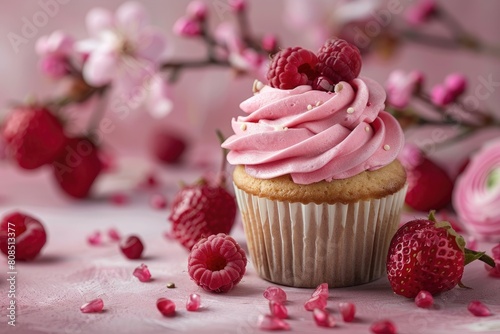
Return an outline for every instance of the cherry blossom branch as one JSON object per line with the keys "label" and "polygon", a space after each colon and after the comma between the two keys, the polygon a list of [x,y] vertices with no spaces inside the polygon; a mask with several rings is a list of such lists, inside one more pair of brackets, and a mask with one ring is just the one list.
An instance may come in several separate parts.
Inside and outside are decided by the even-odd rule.
{"label": "cherry blossom branch", "polygon": [[451,33],[453,37],[448,37],[433,35],[416,31],[417,30],[407,29],[399,30],[395,28],[393,31],[398,35],[408,40],[425,45],[453,50],[459,49],[463,49],[478,53],[500,58],[500,47],[489,45],[477,37],[469,33],[455,17],[442,7],[435,3],[430,7],[426,7],[423,3],[415,5],[422,7],[412,9],[420,12],[420,19],[425,21],[431,18],[438,19],[446,26]]}

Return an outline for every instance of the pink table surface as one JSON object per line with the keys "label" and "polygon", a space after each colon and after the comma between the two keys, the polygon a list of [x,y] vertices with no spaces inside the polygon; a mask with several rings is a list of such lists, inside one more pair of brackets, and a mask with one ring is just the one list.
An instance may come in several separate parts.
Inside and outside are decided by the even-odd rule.
{"label": "pink table surface", "polygon": [[[169,228],[166,218],[169,211],[155,211],[148,206],[149,191],[134,191],[129,206],[117,207],[104,200],[81,202],[68,201],[58,193],[49,180],[48,171],[32,174],[20,174],[10,166],[1,166],[0,191],[0,215],[19,208],[40,218],[45,224],[49,239],[39,258],[29,263],[17,263],[16,292],[17,310],[15,327],[7,326],[7,265],[3,256],[0,262],[0,333],[152,333],[167,332],[210,333],[237,333],[246,334],[263,332],[256,327],[257,316],[268,312],[268,306],[261,293],[272,284],[259,278],[249,262],[245,276],[239,285],[227,294],[207,293],[191,281],[187,273],[187,251],[174,241],[168,240],[163,235]],[[329,331],[337,333],[369,333],[369,326],[373,321],[389,318],[398,326],[398,333],[500,333],[500,280],[488,277],[482,263],[472,263],[466,270],[463,281],[471,290],[457,288],[436,297],[434,309],[418,309],[412,300],[394,295],[385,277],[366,285],[330,290],[328,306],[338,321],[337,326]],[[85,238],[96,229],[104,231],[113,226],[124,235],[136,233],[145,241],[145,258],[135,261],[127,260],[121,255],[116,244],[110,243],[100,246],[89,246]],[[313,290],[283,287],[288,295],[289,322],[294,333],[323,333],[330,330],[316,327],[311,314],[302,308]],[[177,188],[177,180],[193,180],[201,172],[179,168],[162,169],[161,177],[167,186],[162,188],[170,200]],[[350,324],[343,323],[337,308],[338,302],[351,301],[357,305],[357,320]],[[155,300],[160,297],[171,298],[177,305],[177,316],[165,319],[156,309]],[[494,315],[483,318],[474,317],[467,310],[467,304],[477,298],[489,306]],[[105,311],[100,314],[82,314],[79,309],[82,304],[97,297],[104,299]],[[133,269],[142,263],[148,264],[154,279],[151,283],[142,283],[132,276]],[[201,294],[203,308],[197,312],[186,312],[185,303],[189,293]],[[240,221],[231,233],[241,245],[246,247]],[[480,243],[481,248],[490,250],[494,244]],[[176,288],[171,290],[166,287],[167,282],[175,282]]]}

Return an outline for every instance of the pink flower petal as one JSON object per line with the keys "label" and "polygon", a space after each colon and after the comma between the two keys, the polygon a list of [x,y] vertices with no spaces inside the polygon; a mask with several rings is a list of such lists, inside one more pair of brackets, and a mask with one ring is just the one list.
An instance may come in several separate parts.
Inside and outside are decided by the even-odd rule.
{"label": "pink flower petal", "polygon": [[170,98],[169,93],[170,89],[166,80],[159,76],[155,76],[151,82],[150,87],[149,94],[146,100],[146,106],[151,115],[156,118],[162,118],[169,114],[173,108],[173,104]]}
{"label": "pink flower petal", "polygon": [[51,35],[45,36],[40,37],[37,41],[35,47],[37,54],[42,55],[54,54],[56,55],[65,56],[69,55],[73,52],[74,40],[71,36],[61,31],[54,31]]}
{"label": "pink flower petal", "polygon": [[109,30],[114,28],[114,18],[112,13],[108,10],[103,8],[98,7],[90,10],[86,17],[86,26],[88,31],[90,35],[96,37],[105,30]]}
{"label": "pink flower petal", "polygon": [[156,64],[160,60],[164,53],[167,45],[166,40],[162,32],[153,28],[145,28],[140,32],[139,37],[136,43],[136,49],[135,56],[146,59]]}
{"label": "pink flower petal", "polygon": [[138,2],[133,1],[123,3],[116,11],[115,17],[116,19],[116,24],[120,31],[124,33],[127,37],[131,37],[135,41],[137,40],[133,37],[139,37],[138,33],[149,23],[149,16],[145,8],[142,4]]}
{"label": "pink flower petal", "polygon": [[117,70],[118,62],[119,60],[117,54],[110,52],[107,53],[103,52],[97,52],[97,51],[90,54],[84,66],[83,71],[83,75],[85,80],[90,84],[96,86],[102,86],[111,82]]}

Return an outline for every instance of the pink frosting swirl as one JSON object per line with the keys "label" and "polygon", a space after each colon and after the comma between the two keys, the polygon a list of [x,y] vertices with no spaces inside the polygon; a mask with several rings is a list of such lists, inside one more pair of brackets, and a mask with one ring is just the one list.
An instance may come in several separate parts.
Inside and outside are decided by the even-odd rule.
{"label": "pink frosting swirl", "polygon": [[453,195],[453,203],[455,210],[469,232],[479,237],[492,240],[500,241],[500,140],[495,140],[485,145],[479,152],[472,157],[469,164],[463,173],[458,179],[456,183]]}
{"label": "pink frosting swirl", "polygon": [[290,174],[296,184],[309,184],[323,180],[348,178],[366,170],[374,170],[382,167],[395,160],[404,143],[403,133],[399,124],[391,115],[384,111],[386,94],[383,88],[373,80],[365,78],[356,78],[351,83],[341,82],[336,86],[336,92],[323,92],[304,85],[291,90],[282,90],[266,86],[252,97],[241,103],[240,108],[249,115],[232,119],[232,126],[235,133],[224,142],[222,147],[229,149],[228,162],[234,165],[244,165],[248,174],[256,178],[267,179],[283,175]]}

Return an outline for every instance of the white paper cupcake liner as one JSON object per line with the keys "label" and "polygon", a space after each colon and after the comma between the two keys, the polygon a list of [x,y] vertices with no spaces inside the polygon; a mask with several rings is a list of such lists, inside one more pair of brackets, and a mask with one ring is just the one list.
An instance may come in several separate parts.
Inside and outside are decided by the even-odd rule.
{"label": "white paper cupcake liner", "polygon": [[399,191],[384,198],[358,202],[351,204],[308,204],[274,201],[248,194],[235,186],[235,191],[242,218],[251,259],[256,271],[262,278],[275,283],[290,286],[311,288],[326,282],[331,287],[342,287],[362,284],[375,280],[383,275],[390,241],[398,226],[400,219],[400,213],[406,193],[406,186]]}

